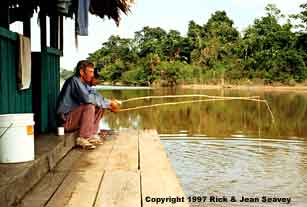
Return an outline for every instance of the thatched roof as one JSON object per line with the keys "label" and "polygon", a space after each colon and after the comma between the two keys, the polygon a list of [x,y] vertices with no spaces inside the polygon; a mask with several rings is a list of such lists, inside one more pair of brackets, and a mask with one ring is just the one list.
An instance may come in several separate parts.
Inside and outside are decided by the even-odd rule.
{"label": "thatched roof", "polygon": [[106,15],[109,19],[113,19],[116,23],[118,25],[119,25],[120,19],[120,13],[122,12],[125,14],[127,14],[129,10],[130,6],[133,2],[133,0],[103,0],[105,1],[97,0],[92,0],[90,6],[90,12],[102,18],[104,18]]}
{"label": "thatched roof", "polygon": [[[20,21],[33,15],[34,11],[38,11],[37,10],[39,6],[39,0],[25,1],[27,0],[6,0],[7,2],[5,3],[8,4],[10,12],[10,19],[11,23],[15,21]],[[4,5],[6,5],[5,4],[3,1]]]}
{"label": "thatched roof", "polygon": [[[58,0],[4,0],[7,1],[13,17],[12,20],[14,21],[21,20],[20,18],[31,15],[32,17],[33,12],[38,10],[42,11],[49,16],[55,15],[59,15],[73,17],[75,12],[78,7],[78,0],[71,0],[72,3],[69,14],[65,15],[62,14],[57,11],[57,4]],[[119,25],[121,12],[127,14],[131,5],[135,1],[131,0],[90,0],[90,13],[98,16],[102,18],[107,17],[114,20],[117,25]]]}

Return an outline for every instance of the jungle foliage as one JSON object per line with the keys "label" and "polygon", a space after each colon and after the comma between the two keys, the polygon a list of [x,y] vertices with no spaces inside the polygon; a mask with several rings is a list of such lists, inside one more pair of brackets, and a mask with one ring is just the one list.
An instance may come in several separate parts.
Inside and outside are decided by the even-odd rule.
{"label": "jungle foliage", "polygon": [[133,85],[149,85],[156,84],[169,86],[184,83],[214,83],[218,84],[226,82],[231,83],[239,83],[258,80],[262,83],[280,82],[286,84],[291,84],[304,81],[307,76],[307,3],[300,6],[301,13],[285,17],[275,5],[270,4],[265,8],[266,14],[252,23],[246,30],[241,33],[234,27],[234,23],[227,15],[225,11],[216,11],[203,26],[191,21],[189,22],[187,35],[183,36],[176,30],[166,31],[159,27],[154,28],[145,27],[140,31],[135,32],[134,38],[122,38],[118,36],[112,36],[104,43],[100,49],[89,55],[88,59],[97,64],[103,64],[105,68],[101,71],[102,79],[114,84],[118,82]]}

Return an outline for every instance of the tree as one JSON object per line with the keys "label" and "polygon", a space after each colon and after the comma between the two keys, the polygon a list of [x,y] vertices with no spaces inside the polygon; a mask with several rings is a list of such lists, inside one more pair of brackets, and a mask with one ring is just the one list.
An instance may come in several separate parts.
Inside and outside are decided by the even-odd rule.
{"label": "tree", "polygon": [[197,24],[193,21],[190,21],[188,25],[188,29],[187,36],[191,46],[191,50],[192,50],[204,47],[203,46],[203,39],[204,41],[203,34],[203,30],[202,26],[201,26]]}
{"label": "tree", "polygon": [[307,75],[306,63],[307,59],[307,3],[300,6],[302,11],[295,17],[300,20],[303,30],[294,32],[292,24],[289,19],[281,25],[280,20],[285,20],[285,16],[281,12],[274,4],[268,4],[265,9],[266,13],[263,17],[256,19],[241,35],[234,26],[234,22],[228,17],[225,11],[216,11],[203,26],[191,21],[189,22],[187,34],[183,36],[176,30],[166,31],[159,27],[145,27],[139,31],[135,32],[134,38],[122,38],[118,36],[112,36],[104,43],[100,49],[91,54],[88,58],[96,64],[102,63],[106,66],[101,73],[103,79],[114,83],[121,81],[130,84],[152,85],[155,81],[167,83],[166,85],[175,85],[183,81],[202,81],[202,79],[211,79],[215,82],[227,80],[250,79],[259,78],[267,82],[278,81],[286,83],[305,80]]}
{"label": "tree", "polygon": [[[307,3],[303,4],[301,4],[300,7],[302,11],[299,14],[293,15],[291,17],[299,21],[299,24],[295,25],[297,29],[298,27],[300,30],[297,35],[298,36],[297,45],[296,45],[298,49],[304,50],[305,53],[307,53]],[[305,62],[307,61],[305,56]]]}
{"label": "tree", "polygon": [[191,54],[191,58],[194,64],[203,66],[207,70],[214,70],[220,77],[223,84],[224,82],[224,75],[226,71],[232,69],[230,66],[232,66],[231,62],[238,58],[233,50],[234,47],[240,39],[239,33],[233,26],[233,22],[227,15],[225,11],[216,11],[210,18],[206,24],[202,28],[202,32],[200,33],[202,37],[202,43],[201,47],[193,50]]}
{"label": "tree", "polygon": [[233,22],[227,15],[225,11],[216,11],[204,26],[205,33],[205,37],[208,39],[214,38],[218,38],[223,44],[236,41],[239,37],[239,33],[233,26]]}
{"label": "tree", "polygon": [[275,5],[269,4],[266,8],[267,14],[263,17],[255,20],[253,25],[246,30],[241,45],[241,55],[245,69],[251,71],[258,71],[258,73],[251,72],[250,74],[260,74],[260,78],[264,78],[269,82],[274,81],[281,81],[283,82],[292,79],[299,81],[303,80],[306,75],[306,68],[302,61],[302,54],[300,50],[294,50],[297,39],[296,35],[291,30],[292,26],[288,21],[286,24],[282,25],[278,23],[279,19],[284,17],[276,7]]}
{"label": "tree", "polygon": [[295,27],[302,29],[302,32],[306,32],[307,30],[307,3],[303,4],[301,4],[300,7],[302,11],[298,14],[292,15],[290,16],[296,20],[298,20],[301,22]]}
{"label": "tree", "polygon": [[138,46],[138,51],[137,51],[140,57],[146,57],[148,54],[153,53],[164,59],[164,55],[163,46],[167,34],[166,31],[159,27],[155,28],[145,27],[141,31],[135,32],[135,40]]}

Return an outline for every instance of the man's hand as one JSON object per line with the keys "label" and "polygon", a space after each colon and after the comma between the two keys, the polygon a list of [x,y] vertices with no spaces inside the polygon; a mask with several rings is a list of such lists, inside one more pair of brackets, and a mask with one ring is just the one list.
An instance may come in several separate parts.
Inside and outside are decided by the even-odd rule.
{"label": "man's hand", "polygon": [[111,100],[110,106],[110,110],[113,112],[118,112],[120,108],[120,104],[121,105],[120,101],[113,99],[115,100]]}

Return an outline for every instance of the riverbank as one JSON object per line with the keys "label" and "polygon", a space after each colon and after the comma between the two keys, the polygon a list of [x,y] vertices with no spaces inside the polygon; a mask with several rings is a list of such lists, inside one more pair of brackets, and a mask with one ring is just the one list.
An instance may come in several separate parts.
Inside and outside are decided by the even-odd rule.
{"label": "riverbank", "polygon": [[[218,84],[181,84],[176,86],[176,87],[184,89],[195,89],[216,90],[224,89],[235,90],[240,90],[261,91],[286,91],[284,92],[290,91],[294,92],[296,91],[303,92],[307,92],[307,83],[296,84],[292,86],[275,83],[275,84],[270,85],[256,84],[224,84],[226,85]],[[111,83],[106,82],[96,87],[101,90],[116,90],[131,89],[135,90],[136,89],[153,89],[166,88],[157,84],[150,86],[128,86],[122,83],[117,83],[116,85],[112,85]]]}
{"label": "riverbank", "polygon": [[188,85],[181,85],[178,87],[185,89],[208,89],[217,90],[221,89],[240,90],[252,90],[271,91],[294,91],[307,92],[307,85],[284,86],[263,85],[227,85],[216,85],[196,84],[190,84]]}

